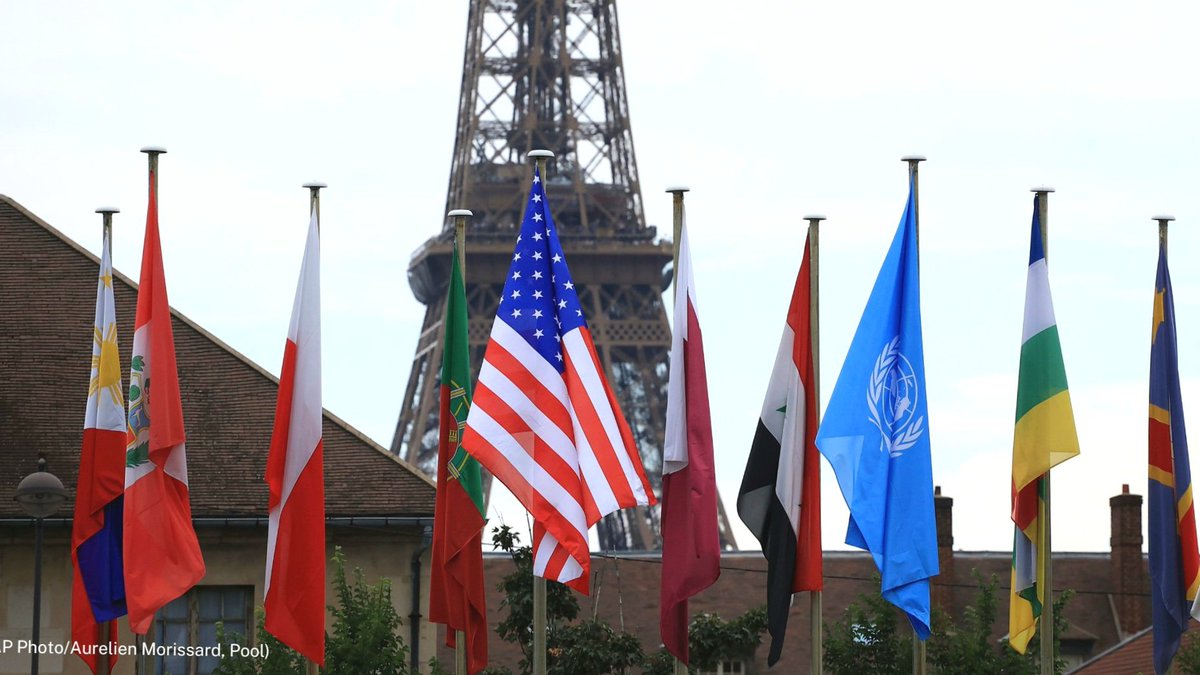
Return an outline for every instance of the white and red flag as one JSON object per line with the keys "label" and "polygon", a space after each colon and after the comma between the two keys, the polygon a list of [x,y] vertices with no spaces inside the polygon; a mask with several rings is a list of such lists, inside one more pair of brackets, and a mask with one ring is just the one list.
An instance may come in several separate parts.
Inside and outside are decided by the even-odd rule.
{"label": "white and red flag", "polygon": [[276,414],[265,475],[269,488],[269,516],[264,601],[266,630],[316,664],[324,663],[325,587],[325,524],[322,431],[320,301],[319,269],[320,265],[318,221],[315,209],[310,220],[306,245],[285,348],[278,393]]}
{"label": "white and red flag", "polygon": [[205,567],[191,518],[183,417],[172,329],[159,237],[155,175],[152,171],[132,350],[126,454],[123,538],[126,598],[130,625],[135,634],[147,634],[157,610],[185,593],[205,575]]}
{"label": "white and red flag", "polygon": [[588,593],[590,565],[588,530],[603,516],[622,508],[656,503],[630,431],[604,375],[575,289],[539,175],[535,173],[525,214],[491,332],[467,420],[462,446],[519,499],[534,518],[534,574]]}
{"label": "white and red flag", "polygon": [[696,291],[691,267],[689,242],[685,223],[681,227],[676,282],[664,452],[661,526],[663,545],[660,597],[660,632],[665,648],[683,663],[688,663],[688,599],[713,584],[720,575],[720,550],[718,526],[718,499],[715,477],[710,413],[702,337],[696,309]]}

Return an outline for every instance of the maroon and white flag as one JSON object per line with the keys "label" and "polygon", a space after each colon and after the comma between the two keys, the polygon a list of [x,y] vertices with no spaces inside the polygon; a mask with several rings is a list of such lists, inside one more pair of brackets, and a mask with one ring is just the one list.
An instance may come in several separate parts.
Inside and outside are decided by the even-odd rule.
{"label": "maroon and white flag", "polygon": [[692,274],[686,221],[681,229],[674,309],[674,320],[669,377],[666,434],[664,448],[661,526],[663,540],[662,575],[660,594],[660,630],[665,648],[683,663],[688,663],[688,598],[713,585],[720,573],[717,492],[715,477],[711,425],[702,337],[696,309],[696,291]]}

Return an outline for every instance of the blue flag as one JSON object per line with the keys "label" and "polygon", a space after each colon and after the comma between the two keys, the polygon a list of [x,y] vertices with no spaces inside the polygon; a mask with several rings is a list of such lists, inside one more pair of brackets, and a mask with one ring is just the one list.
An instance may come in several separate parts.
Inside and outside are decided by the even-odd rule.
{"label": "blue flag", "polygon": [[938,575],[938,565],[920,311],[915,206],[911,186],[904,214],[867,304],[817,434],[816,444],[833,469],[850,512],[846,543],[870,551],[881,574],[883,598],[906,612],[921,640],[930,637],[930,577]]}

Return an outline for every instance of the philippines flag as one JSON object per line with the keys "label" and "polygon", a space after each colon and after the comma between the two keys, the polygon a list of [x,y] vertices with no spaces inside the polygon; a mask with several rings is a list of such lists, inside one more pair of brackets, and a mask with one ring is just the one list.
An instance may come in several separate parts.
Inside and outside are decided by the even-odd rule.
{"label": "philippines flag", "polygon": [[281,370],[276,413],[266,471],[269,494],[269,513],[265,588],[264,593],[265,629],[313,662],[323,665],[325,610],[325,525],[322,432],[319,255],[318,219],[313,210]]}
{"label": "philippines flag", "polygon": [[[72,640],[79,645],[97,645],[102,642],[101,623],[108,623],[110,645],[117,636],[116,618],[126,614],[122,553],[122,526],[125,459],[125,420],[112,279],[110,235],[106,228],[100,265],[92,343],[91,374],[77,484],[72,536],[72,560],[75,570],[72,593]],[[98,656],[85,652],[80,656],[94,673],[98,673]],[[116,661],[115,654],[109,658],[109,672]]]}
{"label": "philippines flag", "polygon": [[528,203],[484,357],[461,445],[512,492],[535,518],[533,549],[535,575],[561,582],[587,594],[590,564],[587,530],[602,517],[621,508],[656,503],[629,428],[605,379],[548,206],[539,174],[535,173]]}

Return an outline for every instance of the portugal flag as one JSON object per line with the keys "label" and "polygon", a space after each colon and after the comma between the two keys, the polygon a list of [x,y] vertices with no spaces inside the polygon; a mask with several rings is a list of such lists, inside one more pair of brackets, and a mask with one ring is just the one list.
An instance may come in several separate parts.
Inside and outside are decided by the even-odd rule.
{"label": "portugal flag", "polygon": [[318,220],[313,210],[281,370],[276,413],[266,470],[269,493],[269,512],[264,605],[266,630],[313,662],[323,665],[326,573],[322,430],[319,255]]}
{"label": "portugal flag", "polygon": [[[116,618],[126,613],[122,555],[122,524],[125,441],[125,412],[122,393],[112,280],[110,232],[106,228],[100,265],[92,343],[91,374],[77,483],[72,536],[72,560],[75,570],[72,593],[72,640],[80,645],[99,645],[101,641],[101,623],[108,623],[109,645],[117,638]],[[95,653],[81,653],[81,658],[98,674],[99,660]],[[114,654],[109,660],[109,672],[117,660]]]}
{"label": "portugal flag", "polygon": [[157,610],[187,592],[205,575],[205,567],[191,518],[185,446],[185,435],[170,312],[165,282],[158,227],[155,172],[151,172],[149,200],[132,350],[126,455],[124,513],[125,585],[129,619],[133,632],[146,635]]}
{"label": "portugal flag", "polygon": [[785,325],[737,500],[738,515],[759,541],[768,564],[767,594],[768,630],[772,637],[768,660],[770,666],[780,659],[793,592],[822,590],[822,567],[819,456],[815,443],[818,421],[810,317],[810,262],[807,243],[790,302]]}
{"label": "portugal flag", "polygon": [[482,530],[485,525],[480,464],[460,446],[471,399],[465,290],[459,262],[459,251],[454,247],[450,284],[445,319],[445,338],[441,373],[438,470],[434,528],[431,558],[430,620],[447,626],[447,646],[456,646],[455,630],[465,632],[469,673],[475,674],[487,667],[487,626],[482,563]]}

